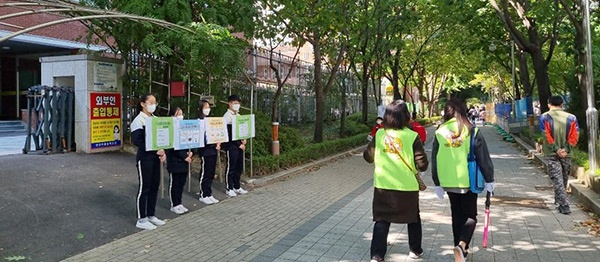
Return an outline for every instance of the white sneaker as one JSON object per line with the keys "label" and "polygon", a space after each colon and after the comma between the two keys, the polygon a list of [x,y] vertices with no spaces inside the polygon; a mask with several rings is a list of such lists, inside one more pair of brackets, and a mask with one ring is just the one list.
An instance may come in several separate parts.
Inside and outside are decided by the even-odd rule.
{"label": "white sneaker", "polygon": [[136,222],[136,227],[141,229],[148,230],[152,230],[157,228],[155,225],[149,222],[148,218],[141,218],[143,219],[138,219],[137,224]]}
{"label": "white sneaker", "polygon": [[182,211],[183,209],[184,212],[188,212],[189,210],[185,207],[182,205],[180,205]]}
{"label": "white sneaker", "polygon": [[236,197],[237,195],[235,191],[236,190],[226,190],[226,194],[230,197]]}
{"label": "white sneaker", "polygon": [[239,189],[234,189],[235,193],[241,194],[245,194],[249,192],[240,187]]}
{"label": "white sneaker", "polygon": [[170,211],[171,211],[179,215],[180,215],[186,212],[184,211],[186,210],[184,210],[182,205],[178,205],[176,206],[175,206],[171,208],[170,207]]}
{"label": "white sneaker", "polygon": [[420,253],[418,254],[414,252],[410,251],[408,257],[412,259],[420,259],[423,254],[424,253]]}
{"label": "white sneaker", "polygon": [[208,197],[201,197],[200,196],[199,201],[207,205],[210,205],[215,203]]}
{"label": "white sneaker", "polygon": [[209,196],[211,197],[207,197],[210,198],[211,201],[216,204],[217,203],[221,202],[212,196]]}
{"label": "white sneaker", "polygon": [[148,221],[156,226],[161,226],[167,224],[164,221],[159,219],[155,216],[150,216],[149,218],[148,216]]}

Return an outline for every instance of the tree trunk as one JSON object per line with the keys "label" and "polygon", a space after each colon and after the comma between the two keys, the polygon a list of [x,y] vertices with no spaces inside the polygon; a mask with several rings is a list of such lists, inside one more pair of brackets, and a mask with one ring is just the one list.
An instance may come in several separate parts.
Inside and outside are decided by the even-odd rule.
{"label": "tree trunk", "polygon": [[279,99],[281,92],[281,88],[278,88],[275,93],[273,99],[272,103],[272,107],[271,122],[278,122],[279,110]]}
{"label": "tree trunk", "polygon": [[392,74],[392,78],[393,94],[394,100],[402,99],[402,97],[399,91],[399,77],[398,73],[399,69],[399,57],[395,56],[394,62],[392,67],[391,70]]}
{"label": "tree trunk", "polygon": [[533,64],[535,72],[536,80],[537,80],[538,94],[540,102],[540,108],[542,113],[549,110],[548,106],[547,101],[551,95],[551,92],[549,84],[549,78],[548,74],[547,65],[542,53],[542,49],[536,48],[531,54]]}
{"label": "tree trunk", "polygon": [[[585,43],[585,38],[582,31],[576,30],[575,43],[574,47],[576,51],[577,55],[576,74],[578,81],[578,89],[580,90],[581,98],[579,102],[584,113],[588,106],[587,103],[587,93],[585,84],[587,80],[587,75],[585,71],[585,67],[587,63],[585,49],[586,48]],[[585,122],[584,120],[579,122]]]}
{"label": "tree trunk", "polygon": [[[323,141],[324,115],[324,102],[325,96],[323,83],[322,78],[322,58],[320,46],[320,37],[316,34],[313,45],[314,53],[314,61],[315,97],[316,110],[315,113],[315,125],[314,136],[313,138],[314,142],[319,143]],[[342,114],[346,114],[343,111]]]}
{"label": "tree trunk", "polygon": [[533,92],[533,89],[531,83],[529,72],[527,57],[525,52],[521,51],[520,51],[518,56],[519,66],[519,78],[522,86],[523,86],[524,97],[532,96]]}
{"label": "tree trunk", "polygon": [[[369,74],[368,69],[369,71],[369,67],[365,62],[363,65],[363,69],[361,81],[362,101],[362,121],[365,125],[368,121],[368,88]],[[345,83],[342,84],[345,85]],[[345,92],[342,93],[345,94]]]}
{"label": "tree trunk", "polygon": [[[345,127],[346,113],[345,115],[347,105],[346,96],[346,89],[347,91],[345,80],[346,79],[342,80],[341,88],[340,93],[341,91],[341,102],[342,112],[340,120],[340,127],[339,136],[341,137],[345,137]],[[365,113],[364,109],[363,111],[363,115]],[[363,108],[365,108],[364,105]],[[363,100],[364,102],[364,97]]]}

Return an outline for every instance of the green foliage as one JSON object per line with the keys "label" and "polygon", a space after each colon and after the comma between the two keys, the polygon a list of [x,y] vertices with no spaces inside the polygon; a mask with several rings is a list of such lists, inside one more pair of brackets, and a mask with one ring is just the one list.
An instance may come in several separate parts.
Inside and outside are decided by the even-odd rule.
{"label": "green foliage", "polygon": [[368,133],[371,129],[369,127],[361,123],[353,121],[348,121],[345,123],[344,136],[350,136],[360,134]]}
{"label": "green foliage", "polygon": [[[252,148],[254,156],[267,156],[271,155],[272,137],[272,126],[270,121],[270,117],[265,114],[259,112],[255,112],[255,116],[256,126],[255,125],[256,136],[253,140]],[[280,152],[283,153],[304,147],[304,142],[298,130],[294,128],[280,125],[279,130]]]}
{"label": "green foliage", "polygon": [[534,133],[532,134],[530,133],[529,128],[522,128],[520,132],[520,136],[522,137],[526,137],[530,139],[534,142],[536,142],[540,144],[543,143],[543,137],[541,133],[538,128],[534,128]]}
{"label": "green foliage", "polygon": [[441,120],[443,118],[440,116],[433,116],[435,117],[427,118],[422,118],[417,120],[420,124],[425,126],[428,125],[436,123],[436,122]]}
{"label": "green foliage", "polygon": [[371,129],[376,123],[375,123],[377,116],[374,114],[368,114],[367,118],[368,120],[367,125],[362,123],[362,113],[357,113],[349,115],[346,119],[344,133],[344,137],[352,136],[360,134],[369,133]]}
{"label": "green foliage", "polygon": [[261,176],[271,174],[280,170],[281,169],[286,169],[303,164],[345,151],[365,144],[365,135],[361,134],[352,137],[308,145],[304,147],[285,152],[278,156],[267,155],[253,158],[255,176]]}

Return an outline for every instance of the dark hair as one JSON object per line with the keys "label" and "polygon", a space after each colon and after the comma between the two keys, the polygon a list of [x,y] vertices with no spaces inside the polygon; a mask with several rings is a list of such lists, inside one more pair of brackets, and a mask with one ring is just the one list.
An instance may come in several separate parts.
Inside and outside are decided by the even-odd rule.
{"label": "dark hair", "polygon": [[383,118],[382,127],[388,129],[402,129],[407,126],[410,120],[410,115],[407,104],[402,100],[396,100],[391,103],[387,105]]}
{"label": "dark hair", "polygon": [[151,96],[155,96],[147,92],[147,94],[141,95],[139,98],[139,100],[136,106],[136,108],[138,112],[142,112],[143,110],[143,109],[141,105],[142,102],[146,102],[146,100]]}
{"label": "dark hair", "polygon": [[549,104],[553,106],[562,106],[563,102],[564,102],[561,96],[551,96],[548,100],[548,104]]}
{"label": "dark hair", "polygon": [[383,118],[379,116],[376,118],[376,122],[378,120],[383,120]]}
{"label": "dark hair", "polygon": [[119,125],[115,125],[113,128],[114,131],[114,128],[118,128],[117,129],[120,133],[120,130]]}
{"label": "dark hair", "polygon": [[416,120],[417,118],[417,112],[412,112],[411,119]]}
{"label": "dark hair", "polygon": [[458,125],[458,134],[456,134],[452,137],[455,138],[460,137],[462,132],[465,127],[470,131],[473,126],[472,125],[467,116],[467,108],[465,104],[461,101],[455,98],[451,98],[453,99],[448,100],[444,108],[443,124],[453,118],[456,118]]}
{"label": "dark hair", "polygon": [[177,112],[178,111],[182,109],[179,107],[175,107],[177,106],[173,107],[172,107],[169,112],[169,116],[175,116],[175,115]]}
{"label": "dark hair", "polygon": [[210,102],[204,99],[200,99],[198,102],[197,114],[199,119],[203,119],[207,116],[205,114],[204,116],[203,109],[205,104],[209,104],[210,106]]}
{"label": "dark hair", "polygon": [[241,102],[241,99],[236,95],[230,95],[228,98],[228,102],[232,102],[234,101]]}

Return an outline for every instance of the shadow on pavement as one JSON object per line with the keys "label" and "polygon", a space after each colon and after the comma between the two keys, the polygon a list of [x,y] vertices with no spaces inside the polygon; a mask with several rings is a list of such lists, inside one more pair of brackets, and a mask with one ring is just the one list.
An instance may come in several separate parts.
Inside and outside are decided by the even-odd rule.
{"label": "shadow on pavement", "polygon": [[[71,153],[50,155],[12,155],[0,157],[0,209],[3,213],[0,217],[0,260],[13,256],[25,256],[31,261],[57,261],[107,243],[111,241],[139,231],[135,226],[136,217],[135,200],[138,189],[134,155],[123,153],[81,154]],[[197,200],[198,182],[198,173],[192,176],[192,193],[187,193],[187,184],[184,190],[183,203],[191,212],[205,206]],[[178,216],[169,211],[170,205],[168,194],[168,173],[165,172],[165,198],[158,201],[156,215],[164,219],[172,219]],[[224,199],[224,193],[214,189],[215,198]],[[213,188],[223,188],[216,180]]]}

